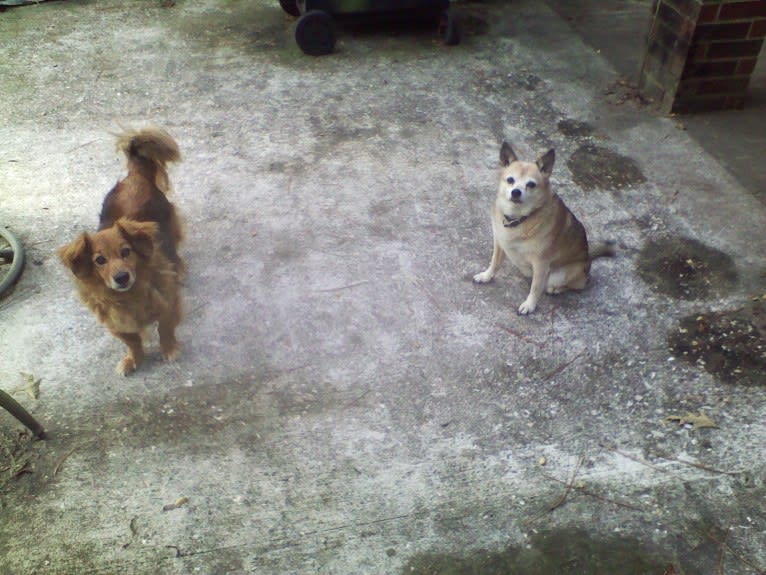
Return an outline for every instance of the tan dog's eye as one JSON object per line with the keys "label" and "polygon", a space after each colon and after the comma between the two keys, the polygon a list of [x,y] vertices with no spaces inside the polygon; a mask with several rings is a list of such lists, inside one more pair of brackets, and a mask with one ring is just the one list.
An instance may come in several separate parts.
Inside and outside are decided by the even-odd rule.
{"label": "tan dog's eye", "polygon": [[123,247],[121,250],[120,254],[122,258],[126,258],[130,255],[131,251],[131,249],[127,247]]}
{"label": "tan dog's eye", "polygon": [[107,259],[102,255],[98,255],[94,260],[97,265],[102,266],[107,263]]}
{"label": "tan dog's eye", "polygon": [[536,182],[532,181],[531,181],[526,185],[531,189],[532,189],[536,187]]}
{"label": "tan dog's eye", "polygon": [[514,184],[515,182],[514,178],[510,176],[506,180],[508,184]]}

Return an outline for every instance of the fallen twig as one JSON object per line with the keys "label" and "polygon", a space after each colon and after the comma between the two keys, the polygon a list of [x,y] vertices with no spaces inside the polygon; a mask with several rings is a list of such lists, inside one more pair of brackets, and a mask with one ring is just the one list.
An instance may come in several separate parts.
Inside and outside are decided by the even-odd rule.
{"label": "fallen twig", "polygon": [[719,572],[723,574],[723,550],[728,551],[732,557],[756,572],[757,575],[766,575],[766,569],[763,569],[743,557],[733,549],[727,541],[729,532],[727,528],[726,535],[722,540],[716,537],[713,533],[709,532],[705,534],[709,539],[720,546],[722,550],[719,562]]}
{"label": "fallen twig", "polygon": [[[613,504],[625,508],[637,511],[646,511],[645,509],[637,506],[608,498],[588,490],[583,487],[577,486],[577,491],[607,503]],[[553,481],[566,485],[566,482],[552,476],[544,474],[545,477]]]}
{"label": "fallen twig", "polygon": [[563,505],[574,486],[575,479],[583,462],[584,457],[580,456],[575,466],[575,468],[569,481],[565,482],[561,481],[566,487],[560,497],[543,511],[537,515],[525,521],[524,524],[529,524],[536,521],[548,513],[553,511]]}
{"label": "fallen twig", "polygon": [[75,447],[63,455],[59,460],[55,466],[53,472],[52,476],[55,478],[66,460],[79,448]]}
{"label": "fallen twig", "polygon": [[660,457],[667,460],[676,462],[697,468],[709,472],[723,475],[734,476],[738,475],[742,473],[742,471],[725,471],[711,467],[706,465],[683,459],[661,454],[656,454]]}
{"label": "fallen twig", "polygon": [[652,464],[639,458],[626,453],[616,448],[612,448],[612,451],[622,456],[652,469],[661,472],[666,472],[666,470]]}
{"label": "fallen twig", "polygon": [[362,285],[369,283],[369,280],[363,280],[361,281],[342,286],[331,288],[327,288],[315,290],[317,292],[324,293],[340,291],[353,288]]}
{"label": "fallen twig", "polygon": [[548,374],[542,377],[544,381],[548,381],[561,373],[583,355],[583,352],[581,352],[576,355],[570,360],[561,365]]}
{"label": "fallen twig", "polygon": [[539,348],[543,348],[544,344],[531,339],[517,332],[510,328],[499,323],[495,324],[499,328],[516,337]]}
{"label": "fallen twig", "polygon": [[12,415],[32,432],[37,439],[46,439],[46,434],[44,429],[28,411],[4,391],[0,390],[0,407],[4,408]]}

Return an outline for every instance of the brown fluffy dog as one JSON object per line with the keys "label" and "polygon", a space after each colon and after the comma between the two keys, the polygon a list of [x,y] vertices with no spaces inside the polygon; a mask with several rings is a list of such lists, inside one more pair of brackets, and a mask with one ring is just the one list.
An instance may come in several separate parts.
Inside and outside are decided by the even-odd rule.
{"label": "brown fluffy dog", "polygon": [[143,358],[142,331],[157,321],[161,349],[166,360],[173,361],[179,354],[179,346],[175,336],[175,329],[182,316],[180,291],[184,265],[176,250],[182,238],[180,219],[166,196],[170,188],[166,163],[181,161],[177,144],[168,133],[158,127],[128,132],[118,135],[117,146],[128,158],[128,175],[109,192],[103,202],[98,232],[91,234],[85,233],[59,250],[60,259],[73,273],[80,297],[85,304],[111,332],[128,346],[128,354],[117,364],[117,372],[122,375],[130,374],[139,366]]}

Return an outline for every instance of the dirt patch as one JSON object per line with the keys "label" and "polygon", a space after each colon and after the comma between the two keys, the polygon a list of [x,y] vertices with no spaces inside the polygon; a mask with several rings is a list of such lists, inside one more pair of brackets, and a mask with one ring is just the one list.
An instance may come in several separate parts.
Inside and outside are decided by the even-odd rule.
{"label": "dirt patch", "polygon": [[498,553],[479,551],[463,556],[452,554],[423,554],[411,559],[401,572],[404,575],[495,575],[499,574],[552,575],[592,575],[608,573],[636,575],[656,575],[664,573],[676,573],[672,561],[660,554],[649,551],[638,541],[622,538],[598,540],[584,531],[575,530],[535,534],[531,539],[531,544],[520,548],[514,547]]}
{"label": "dirt patch", "polygon": [[582,138],[591,136],[595,128],[586,122],[582,122],[568,118],[558,122],[557,127],[558,131],[565,136],[572,138]]}
{"label": "dirt patch", "polygon": [[702,367],[724,383],[742,385],[766,385],[766,302],[760,299],[736,310],[688,316],[681,320],[677,329],[669,334],[668,339],[670,350],[675,356],[695,365]]}
{"label": "dirt patch", "polygon": [[620,190],[646,182],[646,179],[637,163],[632,159],[605,148],[590,144],[586,144],[579,147],[568,160],[567,165],[576,184],[588,191],[597,189]]}
{"label": "dirt patch", "polygon": [[8,429],[0,428],[0,494],[4,493],[8,484],[25,474],[34,472],[36,462],[38,455],[32,447],[35,441],[31,433],[25,430]]}
{"label": "dirt patch", "polygon": [[639,254],[637,270],[641,278],[656,291],[677,299],[688,300],[704,299],[713,294],[721,293],[737,284],[738,276],[734,262],[729,255],[708,246],[694,239],[683,237],[672,237],[647,242]]}

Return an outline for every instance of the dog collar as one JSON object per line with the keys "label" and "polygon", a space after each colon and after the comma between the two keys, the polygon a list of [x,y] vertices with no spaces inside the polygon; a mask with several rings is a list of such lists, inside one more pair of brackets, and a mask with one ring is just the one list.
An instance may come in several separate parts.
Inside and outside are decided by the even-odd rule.
{"label": "dog collar", "polygon": [[513,228],[518,226],[524,222],[529,218],[531,214],[529,215],[523,216],[519,218],[514,218],[506,214],[503,214],[504,220],[504,227]]}
{"label": "dog collar", "polygon": [[506,214],[503,214],[504,220],[504,227],[513,228],[519,226],[533,216],[538,212],[540,208],[538,208],[526,215],[518,218],[515,218]]}

